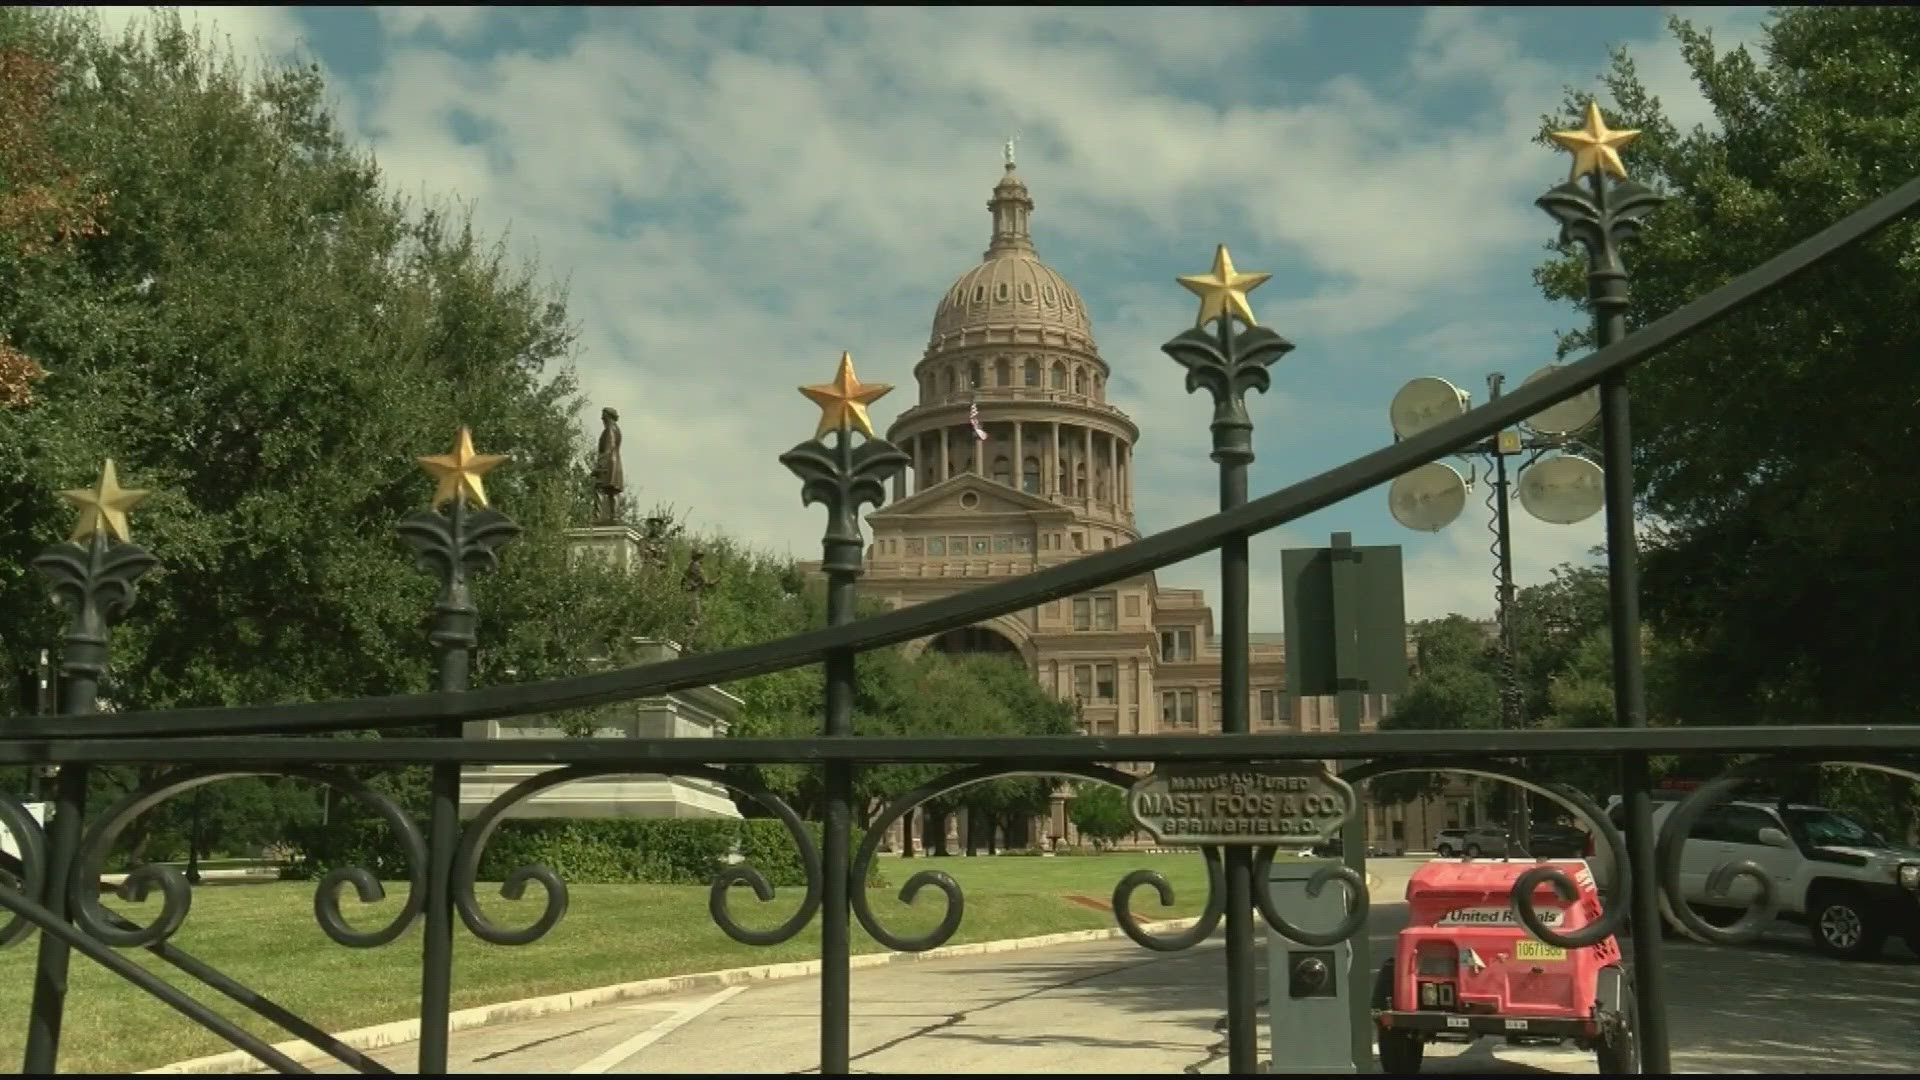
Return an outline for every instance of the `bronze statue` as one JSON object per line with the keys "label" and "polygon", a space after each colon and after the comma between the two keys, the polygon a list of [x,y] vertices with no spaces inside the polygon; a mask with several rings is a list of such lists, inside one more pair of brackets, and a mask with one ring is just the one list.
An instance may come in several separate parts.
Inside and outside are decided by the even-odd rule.
{"label": "bronze statue", "polygon": [[688,647],[692,646],[702,627],[703,619],[703,598],[717,583],[708,578],[703,566],[704,552],[695,547],[689,554],[689,561],[683,575],[683,587],[692,599],[688,633]]}
{"label": "bronze statue", "polygon": [[592,524],[600,525],[616,523],[618,497],[624,489],[624,478],[620,455],[622,440],[617,411],[610,407],[602,409],[603,429],[599,441],[593,476],[595,494]]}
{"label": "bronze statue", "polygon": [[663,516],[650,516],[645,521],[645,533],[642,543],[642,553],[644,565],[651,570],[657,571],[666,569],[670,559],[668,542],[681,531],[678,525],[669,530],[670,518]]}

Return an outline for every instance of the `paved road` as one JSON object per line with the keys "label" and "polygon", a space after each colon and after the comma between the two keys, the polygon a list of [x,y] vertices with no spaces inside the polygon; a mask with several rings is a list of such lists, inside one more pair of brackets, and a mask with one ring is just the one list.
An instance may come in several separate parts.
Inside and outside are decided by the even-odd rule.
{"label": "paved road", "polygon": [[[943,1073],[1223,1073],[1221,950],[1218,940],[1193,951],[1164,957],[1119,941],[886,966],[853,972],[853,1041],[856,1071]],[[1911,1072],[1920,1046],[1920,964],[1891,945],[1883,962],[1859,964],[1828,960],[1812,952],[1801,929],[1784,927],[1761,945],[1737,950],[1669,942],[1675,1067],[1687,1072]],[[457,1072],[809,1072],[817,1065],[817,979],[795,980],[649,1000],[454,1035],[451,1068]],[[1594,1059],[1573,1049],[1517,1047],[1487,1041],[1430,1047],[1426,1073],[1595,1073]],[[1404,905],[1377,904],[1369,934],[1378,957],[1404,920]],[[404,1046],[375,1055],[390,1067],[410,1071],[415,1047]]]}

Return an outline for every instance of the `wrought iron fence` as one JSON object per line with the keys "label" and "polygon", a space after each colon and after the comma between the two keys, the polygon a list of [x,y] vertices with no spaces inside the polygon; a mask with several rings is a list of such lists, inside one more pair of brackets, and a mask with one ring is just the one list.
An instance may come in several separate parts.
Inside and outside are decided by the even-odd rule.
{"label": "wrought iron fence", "polygon": [[[382,948],[423,922],[418,1071],[446,1071],[454,922],[486,942],[516,946],[541,939],[566,915],[567,884],[544,866],[518,867],[500,886],[509,900],[541,888],[540,912],[526,925],[503,926],[483,911],[476,881],[487,840],[511,808],[560,783],[633,772],[700,778],[734,789],[787,825],[807,877],[793,915],[769,930],[746,928],[729,907],[738,884],[770,903],[775,891],[753,866],[733,865],[712,882],[710,911],[721,932],[750,945],[783,943],[819,917],[822,929],[820,1070],[849,1071],[849,935],[854,919],[889,949],[928,950],[951,938],[965,917],[965,893],[948,874],[923,869],[903,883],[903,901],[933,889],[945,905],[937,927],[909,936],[882,925],[859,887],[888,827],[921,803],[970,784],[1034,773],[1125,786],[1136,779],[1102,762],[1244,766],[1255,762],[1364,761],[1342,775],[1351,784],[1391,772],[1442,770],[1499,778],[1554,800],[1586,821],[1616,867],[1614,899],[1594,923],[1566,933],[1542,922],[1530,902],[1542,886],[1570,897],[1575,884],[1550,864],[1529,869],[1513,887],[1514,915],[1545,944],[1585,948],[1628,928],[1658,926],[1662,899],[1690,934],[1717,943],[1750,939],[1774,902],[1764,873],[1748,863],[1721,868],[1711,888],[1748,875],[1760,893],[1740,923],[1715,928],[1692,913],[1677,887],[1678,838],[1706,805],[1728,798],[1766,758],[1837,759],[1920,779],[1888,756],[1920,750],[1920,726],[1646,728],[1639,661],[1626,372],[1635,365],[1816,267],[1920,206],[1917,179],[1730,283],[1627,336],[1620,247],[1658,200],[1595,153],[1578,152],[1574,177],[1540,202],[1588,252],[1598,350],[1454,420],[1258,499],[1246,497],[1252,426],[1244,399],[1292,344],[1254,322],[1245,294],[1265,276],[1238,274],[1222,247],[1212,273],[1181,279],[1203,299],[1200,322],[1164,348],[1213,399],[1214,459],[1220,464],[1221,512],[1121,547],[937,601],[855,621],[853,595],[861,564],[860,506],[879,503],[905,456],[874,436],[863,407],[885,389],[858,383],[846,359],[836,381],[806,390],[824,409],[820,431],[780,459],[803,481],[803,501],[827,507],[828,627],[762,644],[552,682],[467,689],[476,617],[466,586],[518,529],[487,502],[480,477],[499,460],[475,453],[466,431],[450,454],[421,460],[439,482],[431,508],[402,520],[399,533],[441,585],[430,632],[438,657],[437,690],[415,695],[276,706],[97,714],[95,697],[108,661],[109,630],[156,559],[128,540],[125,513],[141,495],[120,488],[110,462],[95,490],[68,493],[81,508],[80,529],[36,561],[69,613],[59,716],[18,718],[0,738],[0,764],[58,767],[52,819],[44,830],[16,799],[0,797],[0,819],[19,841],[14,887],[0,887],[1,945],[41,930],[24,1070],[50,1073],[57,1064],[71,953],[82,953],[280,1072],[306,1068],[121,953],[141,947],[352,1068],[379,1073],[386,1068],[170,943],[189,915],[194,892],[176,869],[142,865],[119,890],[125,900],[160,899],[145,925],[103,908],[95,883],[117,836],[143,812],[198,786],[260,773],[305,779],[365,804],[387,823],[404,854],[408,892],[402,909],[378,929],[357,929],[341,912],[344,889],[369,902],[384,892],[368,869],[337,868],[317,882],[314,911],[324,933],[345,948]],[[1602,390],[1617,725],[1607,730],[1249,734],[1248,540],[1474,443],[1595,385]],[[850,731],[856,656],[1027,609],[1218,550],[1223,558],[1222,735],[998,738],[855,738]],[[823,734],[809,739],[592,739],[463,741],[463,722],[610,704],[823,662],[827,671]],[[1347,891],[1346,917],[1333,927],[1292,926],[1260,887],[1274,844],[1202,844],[1210,881],[1204,913],[1190,929],[1159,937],[1135,924],[1132,897],[1144,886],[1173,901],[1165,878],[1139,870],[1117,882],[1112,905],[1122,931],[1149,950],[1186,950],[1225,928],[1229,1065],[1236,1073],[1256,1070],[1255,917],[1302,945],[1345,941],[1365,924],[1370,900],[1362,877],[1332,866],[1314,883]],[[1644,1071],[1670,1071],[1660,933],[1632,934],[1634,1027]],[[1647,757],[1677,752],[1754,758],[1697,792],[1654,834]],[[1625,835],[1581,793],[1535,778],[1508,761],[1599,755],[1621,762]],[[946,764],[953,770],[890,804],[853,851],[851,797],[856,769],[892,763]],[[826,796],[821,847],[782,798],[722,770],[737,763],[822,765]],[[491,801],[463,830],[457,815],[462,764],[556,765]],[[433,776],[426,826],[347,770],[363,766],[429,766]],[[88,770],[107,763],[163,767],[160,777],[105,811],[83,832]],[[353,730],[386,732],[427,726],[435,736],[350,740],[285,738]],[[1582,144],[1605,144],[1594,113]]]}

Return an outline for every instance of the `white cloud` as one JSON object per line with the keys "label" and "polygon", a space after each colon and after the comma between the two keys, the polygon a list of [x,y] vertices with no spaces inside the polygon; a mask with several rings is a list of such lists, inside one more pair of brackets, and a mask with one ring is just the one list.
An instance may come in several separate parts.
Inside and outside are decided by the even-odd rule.
{"label": "white cloud", "polygon": [[448,42],[464,42],[474,39],[493,16],[511,14],[515,9],[465,6],[427,7],[381,5],[372,9],[389,33],[398,36],[416,34],[426,28],[433,28]]}
{"label": "white cloud", "polygon": [[[627,475],[641,498],[691,508],[697,523],[776,551],[814,557],[821,523],[774,457],[811,432],[809,408],[792,387],[824,378],[844,348],[866,379],[900,384],[877,411],[890,417],[912,403],[912,376],[938,295],[984,249],[1001,139],[1019,132],[1021,171],[1034,192],[1040,253],[1058,265],[1150,258],[1158,287],[1105,292],[1092,311],[1118,404],[1142,427],[1135,496],[1143,529],[1160,529],[1214,510],[1206,394],[1186,395],[1179,370],[1157,347],[1192,319],[1191,300],[1169,278],[1205,268],[1216,241],[1228,240],[1240,265],[1277,273],[1254,301],[1264,323],[1281,328],[1316,369],[1354,351],[1350,342],[1431,306],[1448,312],[1473,299],[1483,268],[1536,250],[1544,234],[1530,199],[1557,170],[1529,137],[1564,85],[1597,72],[1546,65],[1519,55],[1496,13],[1437,8],[1427,14],[1408,62],[1423,95],[1453,81],[1484,80],[1499,107],[1440,129],[1419,121],[1420,100],[1388,97],[1348,77],[1289,88],[1285,99],[1219,107],[1194,99],[1180,81],[1226,67],[1258,76],[1257,49],[1298,35],[1311,13],[1284,9],[586,9],[587,29],[560,48],[472,59],[440,47],[477,40],[494,19],[523,20],[513,9],[382,8],[386,69],[350,92],[343,115],[371,143],[388,181],[404,193],[459,193],[489,230],[512,226],[512,244],[570,283],[572,313],[584,329],[580,368],[592,407],[616,406],[626,435]],[[1408,540],[1409,614],[1489,611],[1492,593],[1481,529],[1464,518],[1440,538]],[[1515,551],[1523,583],[1596,543],[1598,526],[1556,530],[1517,515]],[[204,9],[235,40],[291,48],[299,27],[283,9]],[[1462,356],[1508,341],[1504,328],[1454,315],[1415,347]],[[1278,371],[1274,392],[1253,404],[1263,444],[1317,414]],[[1278,597],[1278,549],[1308,543],[1297,530],[1256,541],[1256,594]],[[1166,584],[1216,584],[1214,558],[1168,570]],[[1279,605],[1255,603],[1255,629],[1279,630]],[[1551,338],[1538,329],[1525,348],[1545,360]]]}
{"label": "white cloud", "polygon": [[[301,24],[290,8],[250,6],[172,6],[188,29],[201,28],[216,43],[230,45],[239,57],[250,58],[261,54],[282,55],[296,51],[302,44]],[[135,6],[121,7],[97,6],[90,9],[110,38],[118,38],[130,25],[147,23],[152,9]]]}

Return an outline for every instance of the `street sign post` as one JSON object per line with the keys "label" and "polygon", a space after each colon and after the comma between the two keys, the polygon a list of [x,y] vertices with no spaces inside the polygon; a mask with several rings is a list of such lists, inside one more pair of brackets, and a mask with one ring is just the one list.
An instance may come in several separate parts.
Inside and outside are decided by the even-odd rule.
{"label": "street sign post", "polygon": [[[1360,730],[1364,694],[1398,693],[1407,687],[1408,671],[1401,549],[1397,545],[1355,547],[1349,533],[1335,533],[1328,548],[1284,550],[1282,560],[1287,690],[1291,696],[1336,696],[1340,732],[1352,733]],[[1364,995],[1352,994],[1347,999],[1352,1058],[1356,1072],[1374,1072],[1369,1003]],[[1341,831],[1344,864],[1365,877],[1366,815],[1350,814]],[[1346,965],[1346,986],[1370,986],[1370,951],[1364,935],[1355,935]]]}

